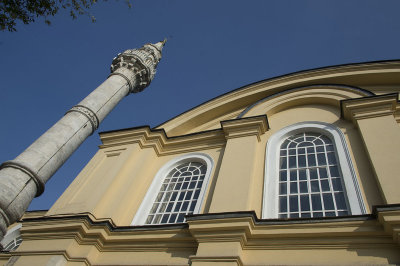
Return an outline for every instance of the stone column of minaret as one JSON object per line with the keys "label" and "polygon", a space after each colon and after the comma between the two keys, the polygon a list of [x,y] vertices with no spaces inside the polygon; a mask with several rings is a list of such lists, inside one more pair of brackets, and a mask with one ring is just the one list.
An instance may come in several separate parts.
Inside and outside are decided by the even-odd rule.
{"label": "stone column of minaret", "polygon": [[9,225],[20,219],[35,196],[39,196],[44,190],[45,184],[87,137],[92,134],[107,115],[122,99],[130,93],[140,92],[149,85],[155,74],[157,65],[161,58],[162,49],[166,40],[153,44],[147,44],[139,49],[128,50],[114,58],[111,67],[111,73],[107,80],[97,88],[77,105],[68,110],[62,118],[14,160],[4,162],[0,167],[0,240],[2,239]]}

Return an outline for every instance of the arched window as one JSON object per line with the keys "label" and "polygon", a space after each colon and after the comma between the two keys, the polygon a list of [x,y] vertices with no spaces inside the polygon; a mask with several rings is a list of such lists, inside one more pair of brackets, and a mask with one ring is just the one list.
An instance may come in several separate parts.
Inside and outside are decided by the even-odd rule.
{"label": "arched window", "polygon": [[8,252],[16,250],[20,245],[22,242],[22,238],[20,232],[20,230],[22,226],[22,224],[16,224],[16,225],[9,230],[8,230],[6,234],[0,242],[1,247],[2,245],[2,250],[0,251],[6,251]]}
{"label": "arched window", "polygon": [[279,131],[270,138],[267,145],[266,175],[265,180],[263,210],[263,218],[305,218],[335,216],[342,216],[354,214],[361,214],[365,212],[363,201],[360,193],[358,184],[342,132],[331,125],[318,122],[309,122],[292,125]]}
{"label": "arched window", "polygon": [[132,223],[134,225],[166,224],[179,223],[184,222],[185,215],[199,212],[212,168],[212,159],[208,156],[204,154],[199,154],[195,153],[177,158],[171,161],[161,168],[154,179],[152,184]]}

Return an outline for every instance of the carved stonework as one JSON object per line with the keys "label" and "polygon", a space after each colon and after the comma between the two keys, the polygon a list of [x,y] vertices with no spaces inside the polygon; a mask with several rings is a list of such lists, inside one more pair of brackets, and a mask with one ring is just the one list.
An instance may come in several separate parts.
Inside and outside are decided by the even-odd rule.
{"label": "carved stonework", "polygon": [[91,109],[81,105],[77,105],[68,110],[67,113],[72,112],[78,112],[82,114],[88,118],[90,123],[91,123],[92,129],[92,133],[98,128],[99,124],[99,120],[96,114]]}
{"label": "carved stonework", "polygon": [[37,187],[36,196],[40,196],[44,191],[45,185],[44,183],[34,170],[33,171],[30,167],[23,163],[15,160],[11,160],[9,161],[3,162],[0,166],[0,170],[4,168],[12,168],[17,169],[27,174],[34,182],[36,186]]}
{"label": "carved stonework", "polygon": [[[165,43],[165,41],[154,44],[146,44],[142,47],[138,49],[130,49],[120,54],[112,60],[111,69],[112,75],[119,75],[130,81],[129,83],[131,87],[130,90],[131,93],[141,92],[143,90],[149,85],[154,77],[156,70],[157,65],[161,58],[161,50]],[[119,71],[116,71],[121,68],[125,68],[133,72],[133,78],[131,79]]]}

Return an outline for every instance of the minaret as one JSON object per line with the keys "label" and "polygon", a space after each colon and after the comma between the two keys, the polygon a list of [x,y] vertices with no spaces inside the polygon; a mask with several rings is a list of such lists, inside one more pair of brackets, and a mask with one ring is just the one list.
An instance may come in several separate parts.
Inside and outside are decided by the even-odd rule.
{"label": "minaret", "polygon": [[16,158],[0,165],[0,241],[3,237],[8,226],[22,217],[33,198],[43,193],[45,184],[87,137],[91,135],[110,112],[124,97],[131,93],[141,92],[150,84],[156,72],[157,65],[161,58],[162,49],[166,40],[153,44],[146,44],[140,49],[127,50],[112,60],[111,73],[105,81],[77,105],[68,110],[64,116]]}

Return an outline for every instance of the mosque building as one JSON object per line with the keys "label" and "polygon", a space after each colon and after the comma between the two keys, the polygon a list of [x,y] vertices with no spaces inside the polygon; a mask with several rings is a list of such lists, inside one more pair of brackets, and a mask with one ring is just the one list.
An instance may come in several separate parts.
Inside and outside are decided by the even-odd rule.
{"label": "mosque building", "polygon": [[[328,67],[298,72],[253,83],[210,100],[154,128],[136,127],[99,133],[102,144],[95,155],[51,208],[46,211],[28,211],[15,223],[10,226],[2,241],[4,250],[0,255],[0,262],[6,265],[222,265],[400,265],[400,102],[400,61],[381,61]],[[133,81],[127,69],[135,69],[136,77],[147,74],[134,66],[126,52],[113,60],[114,81],[140,90],[149,84]],[[92,134],[103,118],[88,103],[76,106],[69,114],[80,116],[89,125],[87,135]],[[149,61],[139,60],[143,66],[147,62],[147,73],[154,76],[156,63],[161,58],[162,42],[142,50],[131,50],[131,55],[140,56],[147,52],[153,54],[153,73]],[[23,164],[19,156],[20,167],[35,167],[34,163]],[[18,165],[12,162],[2,167],[16,169]],[[39,180],[46,174],[32,170],[37,175]],[[32,187],[40,188],[41,182],[32,182]]]}

